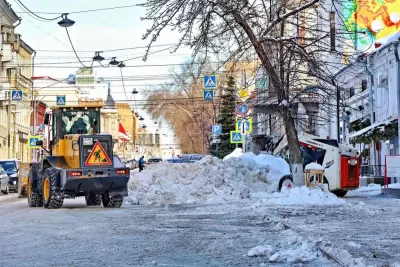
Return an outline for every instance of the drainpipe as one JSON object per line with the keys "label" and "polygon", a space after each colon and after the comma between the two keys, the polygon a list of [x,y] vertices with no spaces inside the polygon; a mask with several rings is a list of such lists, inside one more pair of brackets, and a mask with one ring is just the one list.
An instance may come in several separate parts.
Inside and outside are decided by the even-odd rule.
{"label": "drainpipe", "polygon": [[[370,60],[370,56],[367,55],[367,63],[365,67],[365,69],[368,74],[368,86],[369,84],[368,93],[369,91],[368,95],[370,106],[370,116],[371,126],[374,122],[374,117],[373,113],[374,111],[373,92],[373,76],[371,72],[368,68]],[[376,142],[372,141],[372,146],[374,154],[374,165],[377,165],[377,152],[375,148],[375,143]],[[370,150],[371,152],[371,147]]]}
{"label": "drainpipe", "polygon": [[[398,150],[400,150],[400,60],[398,48],[399,48],[399,42],[396,42],[394,46],[394,53],[397,64],[397,105],[398,124],[399,128],[398,133],[398,141],[399,143]],[[400,37],[399,40],[400,42]]]}

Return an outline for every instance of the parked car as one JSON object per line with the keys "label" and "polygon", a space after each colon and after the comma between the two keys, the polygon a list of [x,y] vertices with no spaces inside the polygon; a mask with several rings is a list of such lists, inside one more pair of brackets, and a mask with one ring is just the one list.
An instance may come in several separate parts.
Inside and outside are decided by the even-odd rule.
{"label": "parked car", "polygon": [[202,157],[203,159],[205,155],[201,154],[193,154],[190,158],[190,163],[193,163],[197,161],[202,159]]}
{"label": "parked car", "polygon": [[16,159],[1,159],[0,161],[0,165],[6,172],[6,173],[9,177],[9,190],[14,192],[18,192],[18,183],[19,169],[20,161]]}
{"label": "parked car", "polygon": [[0,166],[0,191],[4,194],[8,194],[10,189],[9,184],[9,177],[3,167]]}
{"label": "parked car", "polygon": [[134,159],[130,159],[128,160],[127,160],[125,164],[126,166],[127,167],[131,169],[129,170],[134,170],[134,169],[138,168],[138,161],[137,161]]}
{"label": "parked car", "polygon": [[160,162],[164,161],[161,159],[163,158],[157,157],[151,157],[151,159],[150,157],[146,163],[147,165]]}
{"label": "parked car", "polygon": [[167,159],[167,162],[170,163],[184,163],[182,159],[178,158],[170,158],[172,159]]}

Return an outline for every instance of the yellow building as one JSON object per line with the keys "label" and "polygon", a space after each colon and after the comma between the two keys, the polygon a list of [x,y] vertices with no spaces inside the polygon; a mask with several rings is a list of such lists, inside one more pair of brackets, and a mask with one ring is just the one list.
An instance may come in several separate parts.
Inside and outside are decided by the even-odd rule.
{"label": "yellow building", "polygon": [[13,70],[11,69],[9,78],[11,87],[22,91],[22,101],[14,101],[11,114],[11,158],[17,158],[24,162],[30,161],[31,155],[28,145],[28,137],[30,134],[30,115],[32,111],[31,106],[32,78],[33,54],[35,53],[33,49],[21,39],[17,34],[14,46],[17,64],[17,68]]}
{"label": "yellow building", "polygon": [[[1,83],[1,87],[3,94],[0,100],[0,154],[1,158],[17,158],[24,162],[30,161],[31,157],[28,147],[28,137],[30,134],[30,119],[31,109],[32,69],[34,50],[20,38],[20,35],[14,34],[2,43],[5,57],[2,63],[1,70],[5,78]],[[7,33],[2,32],[3,36]],[[10,134],[7,133],[10,128]],[[7,111],[10,107],[10,112]]]}
{"label": "yellow building", "polygon": [[129,138],[130,139],[125,141],[119,137],[119,153],[120,157],[125,158],[129,158],[133,157],[134,151],[135,142],[137,134],[138,125],[136,116],[134,112],[131,108],[128,103],[116,103],[118,114],[119,122],[123,128],[126,132]]}

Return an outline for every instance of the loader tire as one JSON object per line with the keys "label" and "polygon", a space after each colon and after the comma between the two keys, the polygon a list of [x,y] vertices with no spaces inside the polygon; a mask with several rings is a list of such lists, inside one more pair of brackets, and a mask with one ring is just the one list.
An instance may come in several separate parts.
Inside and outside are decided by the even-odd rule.
{"label": "loader tire", "polygon": [[43,205],[43,201],[41,195],[36,192],[36,188],[33,188],[33,183],[30,177],[28,180],[27,190],[28,204],[29,207],[42,207]]}
{"label": "loader tire", "polygon": [[104,207],[107,208],[119,208],[122,206],[123,202],[123,197],[121,196],[111,196],[107,191],[106,193],[102,195],[102,202]]}
{"label": "loader tire", "polygon": [[85,198],[87,206],[100,206],[102,201],[102,197],[101,195],[93,194],[88,194],[84,196],[86,197]]}
{"label": "loader tire", "polygon": [[54,168],[49,168],[45,170],[43,184],[43,195],[42,193],[43,199],[43,204],[46,209],[58,209],[62,207],[63,206],[64,196],[57,186],[58,182],[58,171]]}

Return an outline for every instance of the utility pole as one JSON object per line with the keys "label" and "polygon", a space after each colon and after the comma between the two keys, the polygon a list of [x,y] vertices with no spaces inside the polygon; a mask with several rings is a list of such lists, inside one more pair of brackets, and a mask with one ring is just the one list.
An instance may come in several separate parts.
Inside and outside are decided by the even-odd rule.
{"label": "utility pole", "polygon": [[11,116],[11,87],[8,92],[8,106],[7,110],[8,126],[8,159],[12,158],[11,157],[11,124],[10,120]]}

